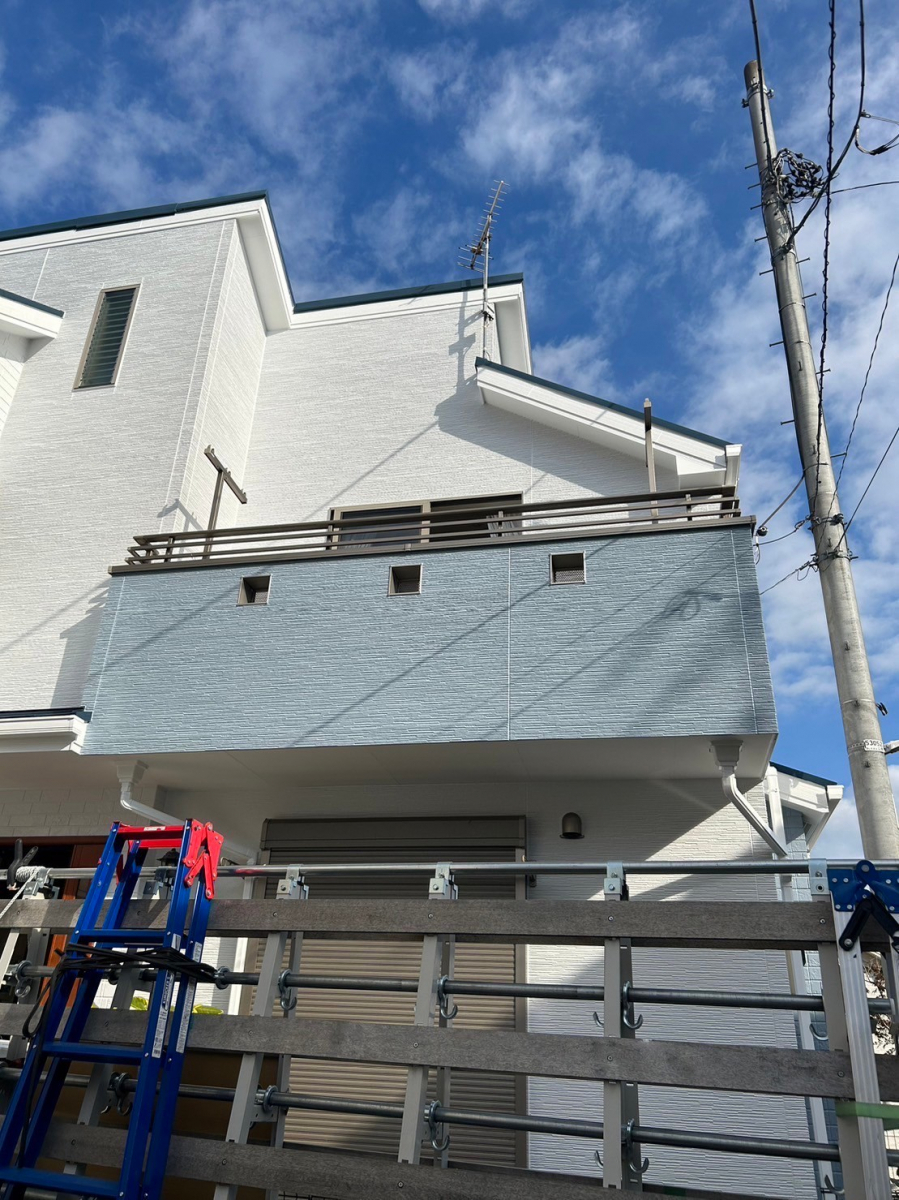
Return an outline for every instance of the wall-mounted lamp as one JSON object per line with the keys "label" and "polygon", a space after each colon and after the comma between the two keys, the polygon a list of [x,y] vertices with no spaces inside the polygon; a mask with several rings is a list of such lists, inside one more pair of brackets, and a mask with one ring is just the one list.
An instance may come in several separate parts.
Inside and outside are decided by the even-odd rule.
{"label": "wall-mounted lamp", "polygon": [[571,840],[583,839],[582,821],[580,816],[574,812],[568,812],[562,817],[560,838]]}

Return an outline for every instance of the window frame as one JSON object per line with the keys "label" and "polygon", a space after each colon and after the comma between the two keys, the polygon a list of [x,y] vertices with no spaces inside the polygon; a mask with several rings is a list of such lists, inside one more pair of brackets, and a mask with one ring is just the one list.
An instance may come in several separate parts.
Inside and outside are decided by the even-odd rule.
{"label": "window frame", "polygon": [[[125,353],[129,335],[138,303],[141,287],[140,283],[125,283],[101,288],[96,301],[93,314],[80,358],[72,391],[93,390],[116,387]],[[105,297],[109,294],[130,289],[134,292],[128,316],[122,336],[111,381],[109,383],[87,384],[81,382]]]}
{"label": "window frame", "polygon": [[[504,515],[502,502],[519,506],[524,503],[523,493],[516,492],[481,496],[439,497],[375,504],[364,504],[333,507],[329,511],[328,547],[335,548],[358,545],[370,550],[383,549],[384,554],[429,545],[439,548],[443,544],[450,545],[453,539],[431,539],[429,535],[432,526],[439,527],[439,519],[432,520],[432,504],[443,507],[458,506],[482,506],[487,509],[494,500],[497,508],[495,519],[499,526],[496,530],[489,530],[490,515],[484,517],[487,533],[477,533],[473,527],[467,536],[463,532],[459,537],[459,541],[483,541],[499,537],[522,527],[522,514]],[[334,528],[334,523],[358,513],[382,511],[387,514],[400,509],[417,509],[421,518],[420,522],[409,521],[408,529],[417,535],[408,542],[401,544],[398,537],[392,542],[356,542],[342,538],[340,530]]]}

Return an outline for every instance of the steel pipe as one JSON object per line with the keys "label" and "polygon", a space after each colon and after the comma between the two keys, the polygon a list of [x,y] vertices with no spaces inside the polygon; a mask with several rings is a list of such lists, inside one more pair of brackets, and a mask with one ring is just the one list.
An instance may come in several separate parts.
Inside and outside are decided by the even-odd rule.
{"label": "steel pipe", "polygon": [[[409,863],[259,864],[243,866],[221,865],[218,872],[218,878],[283,878],[289,870],[304,875],[378,874],[434,874],[438,867],[448,867],[453,874],[476,874],[485,872],[493,874],[592,874],[606,876],[609,863],[594,861],[504,861],[497,862],[450,862],[426,861]],[[626,875],[636,876],[653,875],[807,875],[811,866],[808,860],[773,860],[696,860],[633,862],[621,864]],[[49,868],[50,879],[91,879],[94,874],[93,868]],[[856,861],[838,860],[828,863],[828,868],[853,871]],[[876,862],[876,868],[899,870],[899,863]],[[149,870],[141,874],[152,877],[154,872]]]}
{"label": "steel pipe", "polygon": [[[645,988],[628,985],[624,1001],[633,1004],[680,1005],[789,1011],[824,1012],[823,996],[816,994],[793,994]],[[604,1000],[604,987],[595,986],[465,981],[448,979],[441,985],[444,995],[599,1002]],[[417,981],[400,979],[293,974],[288,972],[284,977],[285,987],[298,989],[351,990],[414,994],[418,988]],[[259,974],[254,972],[234,972],[223,968],[215,984],[220,990],[230,986],[250,986],[258,984]],[[890,1015],[890,1000],[869,998],[868,1003],[869,1012],[874,1015]],[[45,978],[53,974],[50,967],[26,967],[21,973],[24,978]],[[147,982],[155,978],[155,971],[141,971],[140,979]]]}

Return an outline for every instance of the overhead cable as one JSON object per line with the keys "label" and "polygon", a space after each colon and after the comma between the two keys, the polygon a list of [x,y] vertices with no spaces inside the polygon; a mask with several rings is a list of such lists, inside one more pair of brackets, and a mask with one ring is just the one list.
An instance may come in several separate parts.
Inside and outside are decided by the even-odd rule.
{"label": "overhead cable", "polygon": [[863,0],[859,0],[859,18],[860,78],[858,111],[852,128],[852,132],[843,149],[829,171],[822,188],[794,229],[791,238],[791,243],[795,243],[795,239],[828,189],[830,183],[837,173],[854,142],[864,110],[864,102],[866,79],[865,13]]}
{"label": "overhead cable", "polygon": [[836,486],[838,487],[844,470],[868,384],[879,342],[897,273],[899,269],[899,255],[897,255],[892,271],[872,349],[848,438],[842,463],[837,477]]}

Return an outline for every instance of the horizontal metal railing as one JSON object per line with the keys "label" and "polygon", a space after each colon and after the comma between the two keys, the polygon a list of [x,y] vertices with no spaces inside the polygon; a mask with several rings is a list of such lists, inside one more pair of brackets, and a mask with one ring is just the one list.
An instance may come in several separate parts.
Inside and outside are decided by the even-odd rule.
{"label": "horizontal metal railing", "polygon": [[[228,1101],[251,1121],[291,1109],[392,1118],[402,1126],[399,1163],[373,1163],[365,1156],[265,1147],[262,1176],[255,1146],[192,1137],[172,1139],[168,1174],[243,1186],[278,1176],[324,1195],[351,1200],[364,1193],[379,1200],[432,1175],[408,1175],[429,1140],[438,1158],[449,1130],[457,1126],[572,1136],[601,1144],[604,1182],[626,1193],[628,1176],[639,1171],[641,1147],[662,1146],[843,1165],[848,1200],[878,1195],[888,1160],[879,1121],[858,1108],[899,1100],[899,1069],[891,1056],[874,1055],[868,1017],[893,1011],[889,999],[866,996],[860,953],[840,947],[840,935],[850,914],[836,910],[828,887],[847,869],[834,863],[765,861],[621,863],[581,862],[395,864],[401,870],[433,872],[426,899],[316,899],[306,894],[300,865],[224,869],[236,875],[285,876],[286,888],[273,898],[215,901],[208,933],[219,936],[264,938],[267,944],[258,970],[219,970],[213,980],[223,988],[255,988],[254,1015],[195,1020],[190,1031],[190,1049],[241,1058],[237,1088],[184,1086],[184,1098]],[[617,1109],[643,1086],[736,1092],[838,1102],[842,1116],[837,1139],[769,1136],[779,1130],[666,1129]],[[822,987],[820,994],[660,987],[650,980],[633,981],[630,945],[692,951],[703,948],[726,951],[729,963],[742,951],[813,950],[821,957]],[[829,1043],[826,1049],[788,1048],[772,1028],[774,1045],[741,1039],[740,1044],[634,1036],[642,1020],[633,1005],[823,1013]],[[427,1072],[495,1072],[600,1085],[604,1094],[604,1121],[584,1120],[579,1111],[551,1116],[531,1111],[488,1112],[451,1103],[449,1096],[422,1105]],[[439,951],[454,940],[525,945],[587,945],[603,951],[603,975],[589,983],[457,979]],[[405,1103],[388,1103],[378,1094],[335,1097],[298,1093],[282,1082],[265,1089],[244,1067],[264,1055],[404,1068],[409,1074]],[[627,899],[626,878],[633,875],[773,875],[785,871],[808,875],[815,902],[771,900]],[[418,980],[305,973],[299,956],[306,938],[420,940],[423,955]],[[606,877],[604,904],[586,900],[504,901],[455,899],[455,872],[494,870],[498,867],[555,874],[589,872]],[[459,1004],[481,996],[587,1002],[580,1033],[448,1027]],[[416,1017],[411,1025],[296,1015],[295,996],[301,990],[416,993]],[[23,898],[0,914],[0,930],[49,933],[70,930],[78,906],[62,901]],[[121,1151],[119,1130],[60,1125],[60,1146],[65,1157],[103,1167]],[[118,1005],[90,1013],[84,1039],[132,1046],[144,1037],[145,1014],[125,1010],[129,994]],[[25,1004],[0,1006],[0,1036],[20,1037],[25,1017],[48,971],[23,962],[11,972]],[[454,1163],[452,1196],[474,1200],[505,1176],[469,1170]],[[325,872],[380,875],[389,863],[310,865],[309,877]],[[513,1180],[519,1200],[545,1200],[540,1175],[516,1172]],[[146,899],[133,905],[140,928],[156,928],[166,904]],[[121,1072],[112,1091],[124,1103],[131,1085]],[[868,928],[864,947],[881,947],[883,934]],[[581,1200],[580,1185],[571,1177],[570,1200]],[[282,967],[290,938],[292,967]],[[402,1158],[404,1136],[414,1156]]]}
{"label": "horizontal metal railing", "polygon": [[125,565],[112,568],[115,573],[132,570],[268,561],[327,555],[355,555],[490,544],[500,541],[553,540],[635,532],[741,518],[735,487],[730,486],[532,503],[466,504],[429,511],[375,517],[352,515],[321,521],[136,535],[126,554]]}

